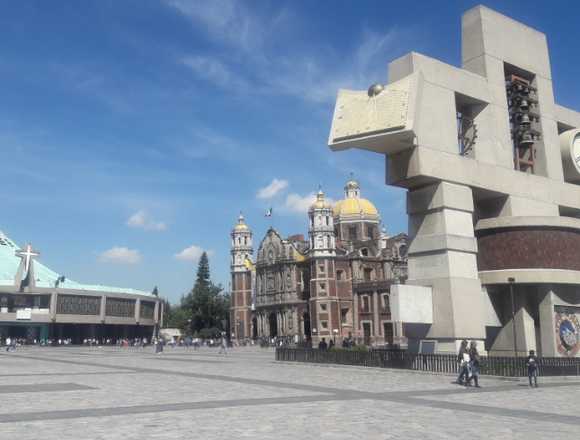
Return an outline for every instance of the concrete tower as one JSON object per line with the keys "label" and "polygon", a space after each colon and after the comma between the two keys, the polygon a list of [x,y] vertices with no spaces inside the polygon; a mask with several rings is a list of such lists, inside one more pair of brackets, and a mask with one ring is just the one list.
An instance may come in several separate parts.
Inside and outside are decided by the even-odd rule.
{"label": "concrete tower", "polygon": [[240,340],[251,337],[252,280],[251,263],[253,253],[252,236],[252,232],[246,223],[241,212],[237,223],[231,233],[231,297],[230,320],[231,330],[233,338]]}
{"label": "concrete tower", "polygon": [[324,193],[319,189],[316,200],[309,209],[309,235],[311,252],[310,311],[313,343],[317,343],[323,336],[327,341],[331,339],[339,328],[339,316],[340,312],[338,307],[335,271],[336,239],[334,231],[334,225],[332,205],[325,200]]}

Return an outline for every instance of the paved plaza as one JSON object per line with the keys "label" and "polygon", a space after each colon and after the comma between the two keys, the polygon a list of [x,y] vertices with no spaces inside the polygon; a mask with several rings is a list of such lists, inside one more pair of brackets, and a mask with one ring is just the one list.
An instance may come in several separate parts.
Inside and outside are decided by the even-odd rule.
{"label": "paved plaza", "polygon": [[446,439],[450,438],[545,439],[557,434],[575,435],[580,419],[580,380],[563,378],[542,381],[540,389],[529,389],[524,381],[482,378],[483,389],[465,389],[452,384],[453,377],[394,370],[285,363],[275,362],[273,351],[256,348],[239,348],[223,356],[212,349],[188,350],[180,348],[168,349],[161,355],[154,355],[151,349],[134,349],[65,347],[61,348],[23,348],[15,353],[0,353],[0,439],[219,439],[234,438],[269,439]]}

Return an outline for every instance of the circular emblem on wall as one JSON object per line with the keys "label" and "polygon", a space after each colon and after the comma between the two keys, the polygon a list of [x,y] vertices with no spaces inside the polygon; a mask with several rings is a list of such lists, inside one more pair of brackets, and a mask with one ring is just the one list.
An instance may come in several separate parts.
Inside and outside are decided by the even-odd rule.
{"label": "circular emblem on wall", "polygon": [[556,316],[556,327],[557,349],[562,355],[569,356],[575,356],[580,349],[580,324],[575,314],[557,313]]}

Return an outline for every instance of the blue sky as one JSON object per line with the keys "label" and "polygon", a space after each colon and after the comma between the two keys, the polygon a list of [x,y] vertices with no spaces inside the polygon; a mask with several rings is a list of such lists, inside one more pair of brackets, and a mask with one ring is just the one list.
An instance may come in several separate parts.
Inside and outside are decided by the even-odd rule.
{"label": "blue sky", "polygon": [[[330,198],[340,199],[343,184],[351,171],[361,182],[363,196],[375,202],[390,233],[407,230],[403,191],[384,186],[384,158],[361,151],[331,153],[326,146],[335,95],[338,87],[366,89],[370,83],[385,82],[387,61],[414,50],[459,66],[461,13],[479,2],[461,1],[397,3],[386,1],[277,1],[97,0],[48,2],[44,1],[4,2],[0,7],[0,97],[0,149],[2,156],[0,229],[20,244],[31,242],[41,253],[41,261],[72,279],[151,290],[158,284],[161,294],[175,301],[192,286],[200,249],[209,250],[213,278],[227,286],[229,267],[229,233],[241,209],[254,230],[256,246],[270,223],[263,215],[268,206],[274,206],[273,225],[285,235],[307,232],[305,210],[309,195],[321,184]],[[556,98],[561,105],[580,109],[580,63],[577,56],[580,27],[576,26],[579,7],[572,2],[489,2],[485,4],[548,34]],[[273,183],[272,191],[259,192]]]}

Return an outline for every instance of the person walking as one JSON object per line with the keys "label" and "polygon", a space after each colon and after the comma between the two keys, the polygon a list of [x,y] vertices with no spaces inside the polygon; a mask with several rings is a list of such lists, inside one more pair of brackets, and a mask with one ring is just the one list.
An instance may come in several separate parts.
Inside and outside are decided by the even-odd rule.
{"label": "person walking", "polygon": [[328,348],[328,346],[326,342],[325,338],[322,338],[320,342],[319,341],[318,349],[322,351],[326,351]]}
{"label": "person walking", "polygon": [[222,354],[227,355],[227,343],[226,339],[224,335],[222,335],[220,346],[220,348],[218,354]]}
{"label": "person walking", "polygon": [[534,350],[530,350],[528,355],[526,359],[526,363],[528,371],[529,387],[538,387],[537,377],[538,375],[538,361]]}
{"label": "person walking", "polygon": [[479,354],[477,350],[477,344],[474,340],[470,343],[469,354],[469,371],[471,374],[467,381],[467,386],[471,386],[472,379],[476,388],[480,388],[479,382],[480,366],[480,358]]}
{"label": "person walking", "polygon": [[469,374],[469,361],[470,361],[468,349],[468,344],[467,340],[462,340],[458,354],[459,370],[459,375],[456,381],[456,383],[460,385],[464,385],[468,378]]}

